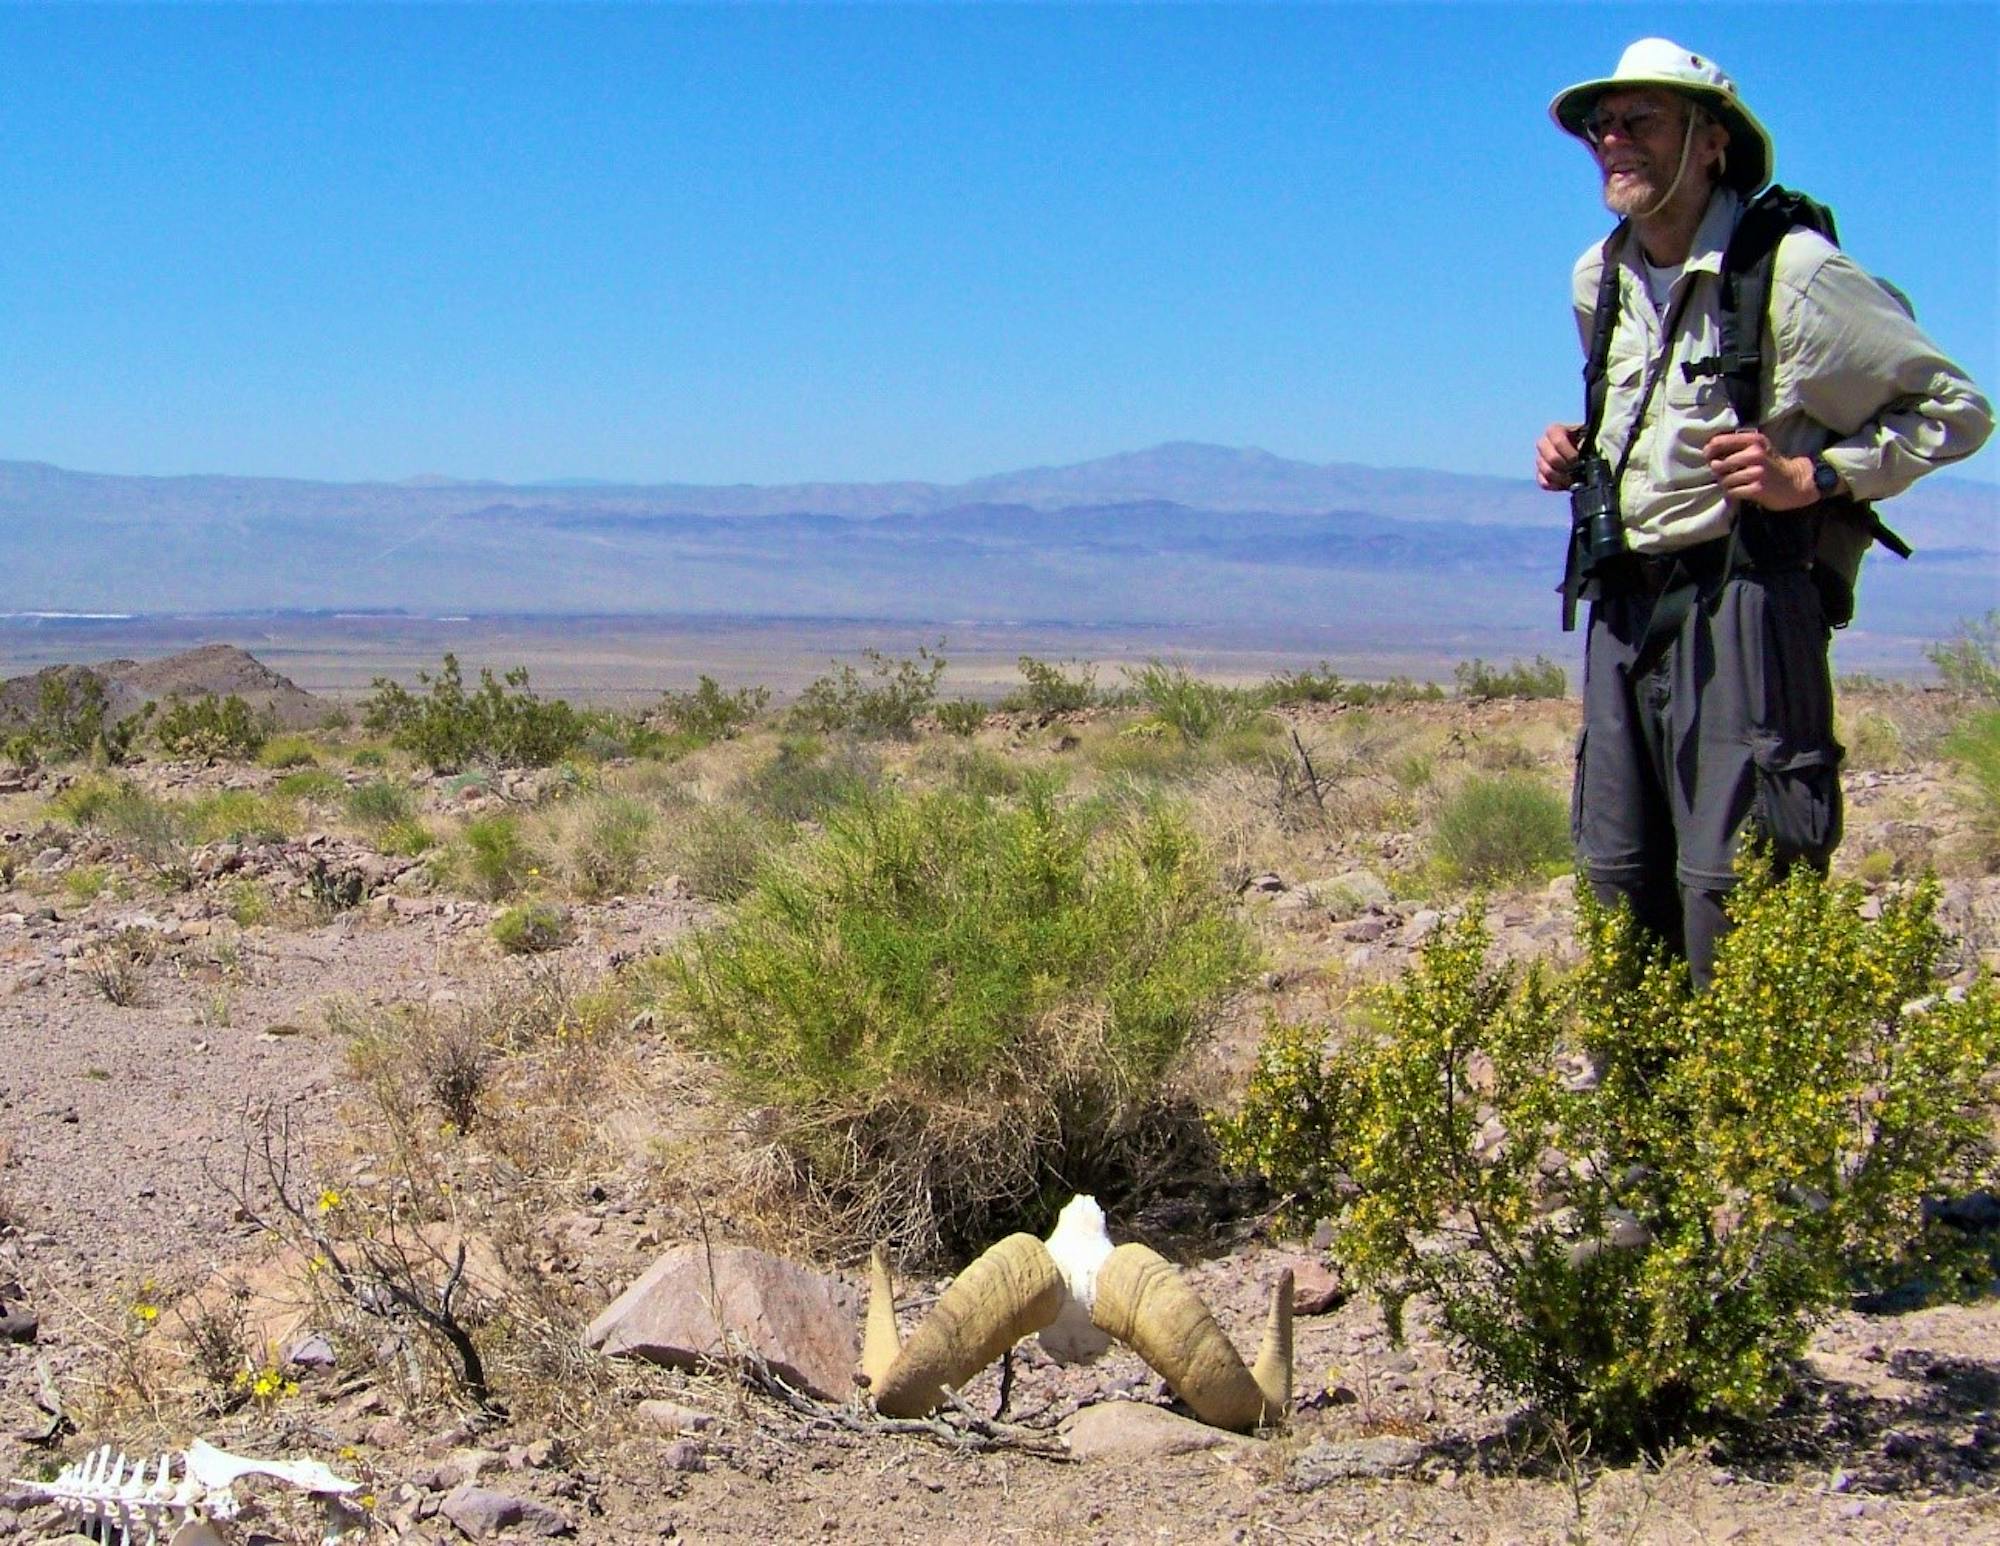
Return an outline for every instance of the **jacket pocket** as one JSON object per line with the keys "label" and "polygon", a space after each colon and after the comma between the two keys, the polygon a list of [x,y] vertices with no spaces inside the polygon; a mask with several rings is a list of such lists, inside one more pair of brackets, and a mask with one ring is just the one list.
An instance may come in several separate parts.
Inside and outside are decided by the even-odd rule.
{"label": "jacket pocket", "polygon": [[1800,750],[1766,740],[1751,747],[1756,785],[1751,823],[1771,844],[1781,869],[1798,860],[1823,868],[1841,839],[1843,814],[1838,769],[1844,752],[1837,744]]}

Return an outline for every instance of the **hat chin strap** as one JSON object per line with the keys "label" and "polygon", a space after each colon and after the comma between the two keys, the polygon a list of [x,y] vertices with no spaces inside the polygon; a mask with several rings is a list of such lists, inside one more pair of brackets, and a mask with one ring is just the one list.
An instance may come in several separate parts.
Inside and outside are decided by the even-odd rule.
{"label": "hat chin strap", "polygon": [[1687,115],[1687,123],[1676,173],[1666,190],[1652,207],[1633,216],[1634,222],[1647,220],[1660,213],[1675,196],[1685,177],[1688,167],[1693,135],[1697,124],[1697,111],[1691,107]]}

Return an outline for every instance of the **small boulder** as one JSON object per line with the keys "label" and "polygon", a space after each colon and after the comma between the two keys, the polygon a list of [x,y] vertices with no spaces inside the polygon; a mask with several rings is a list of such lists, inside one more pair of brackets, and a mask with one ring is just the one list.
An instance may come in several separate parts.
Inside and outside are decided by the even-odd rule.
{"label": "small boulder", "polygon": [[1424,1459],[1425,1447],[1414,1439],[1392,1435],[1338,1441],[1318,1439],[1294,1457],[1288,1473],[1287,1483],[1293,1491],[1310,1492],[1342,1480],[1394,1478],[1414,1472]]}
{"label": "small boulder", "polygon": [[535,1500],[523,1499],[467,1483],[450,1492],[439,1507],[439,1512],[465,1535],[476,1540],[515,1530],[530,1536],[555,1537],[573,1534],[573,1527],[560,1512]]}
{"label": "small boulder", "polygon": [[585,1332],[586,1345],[604,1352],[687,1369],[728,1362],[739,1350],[761,1357],[781,1379],[819,1398],[839,1400],[852,1393],[862,1309],[856,1290],[841,1280],[748,1247],[670,1246],[649,1269],[596,1318]]}
{"label": "small boulder", "polygon": [[1242,1448],[1257,1443],[1249,1437],[1220,1429],[1147,1403],[1121,1400],[1104,1402],[1079,1410],[1066,1426],[1065,1442],[1075,1458],[1123,1461],[1140,1461],[1221,1448]]}
{"label": "small boulder", "polygon": [[1351,1297],[1352,1291],[1338,1275],[1319,1262],[1311,1260],[1301,1260],[1293,1264],[1293,1312],[1299,1316],[1315,1316],[1325,1314],[1337,1309]]}

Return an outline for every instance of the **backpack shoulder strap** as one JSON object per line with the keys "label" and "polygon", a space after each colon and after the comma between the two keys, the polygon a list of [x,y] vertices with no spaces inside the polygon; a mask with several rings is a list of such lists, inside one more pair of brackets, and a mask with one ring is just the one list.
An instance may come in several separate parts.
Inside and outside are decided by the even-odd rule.
{"label": "backpack shoulder strap", "polygon": [[1607,396],[1606,379],[1611,342],[1616,328],[1621,298],[1620,256],[1629,238],[1630,220],[1621,220],[1600,247],[1601,267],[1583,373],[1586,415],[1579,448],[1587,452],[1593,447],[1601,424]]}
{"label": "backpack shoulder strap", "polygon": [[1761,382],[1771,277],[1776,249],[1788,231],[1803,226],[1837,243],[1837,229],[1831,209],[1805,195],[1773,184],[1744,208],[1724,253],[1722,267],[1719,353],[1683,364],[1684,378],[1691,381],[1703,376],[1720,375],[1739,425],[1755,426],[1762,417]]}

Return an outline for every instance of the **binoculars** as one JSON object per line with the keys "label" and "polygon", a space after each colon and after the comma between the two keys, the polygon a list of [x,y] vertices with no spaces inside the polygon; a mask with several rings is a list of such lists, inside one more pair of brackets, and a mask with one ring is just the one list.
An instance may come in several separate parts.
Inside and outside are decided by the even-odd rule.
{"label": "binoculars", "polygon": [[1573,539],[1580,553],[1582,573],[1589,576],[1626,552],[1622,519],[1619,511],[1616,482],[1611,467],[1604,457],[1591,451],[1579,459],[1570,495]]}

